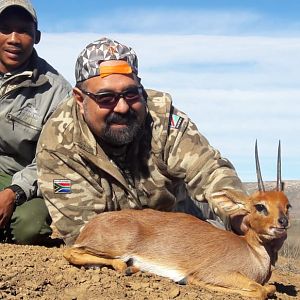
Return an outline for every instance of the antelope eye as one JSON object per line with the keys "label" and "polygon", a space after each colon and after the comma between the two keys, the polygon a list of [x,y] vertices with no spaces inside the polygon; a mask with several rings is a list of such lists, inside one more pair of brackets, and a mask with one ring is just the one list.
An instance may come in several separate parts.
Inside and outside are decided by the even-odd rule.
{"label": "antelope eye", "polygon": [[291,204],[287,204],[287,210],[291,209],[292,207],[292,205]]}
{"label": "antelope eye", "polygon": [[267,208],[262,204],[256,204],[255,206],[256,210],[260,213],[264,213],[262,214],[266,215],[268,214]]}

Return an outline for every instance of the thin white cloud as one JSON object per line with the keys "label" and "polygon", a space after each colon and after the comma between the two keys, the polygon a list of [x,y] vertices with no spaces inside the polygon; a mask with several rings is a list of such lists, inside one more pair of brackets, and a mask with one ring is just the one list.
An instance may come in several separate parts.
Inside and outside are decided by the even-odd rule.
{"label": "thin white cloud", "polygon": [[160,33],[165,32],[169,33],[182,34],[191,33],[222,34],[230,32],[237,32],[237,29],[247,28],[261,19],[261,15],[252,12],[236,11],[197,10],[179,9],[170,8],[168,9],[159,9],[152,8],[151,10],[139,9],[129,10],[123,7],[121,11],[117,9],[108,15],[103,15],[89,18],[86,22],[85,27],[90,31],[99,31],[99,19],[101,19],[101,25],[104,31],[113,32]]}
{"label": "thin white cloud", "polygon": [[111,8],[109,13],[99,7],[95,7],[90,11],[86,10],[85,13],[77,17],[65,15],[63,19],[53,22],[52,20],[45,24],[48,32],[73,31],[75,27],[80,32],[92,32],[133,33],[160,34],[164,33],[171,34],[194,34],[217,35],[239,35],[243,34],[248,35],[252,34],[257,35],[288,35],[300,32],[300,24],[298,20],[290,20],[286,18],[277,16],[272,19],[270,14],[267,15],[256,10],[227,9],[206,9],[196,8],[192,9],[187,6],[183,7],[170,6],[168,8],[155,5],[146,9],[143,4],[134,7],[134,9],[125,5],[117,5]]}

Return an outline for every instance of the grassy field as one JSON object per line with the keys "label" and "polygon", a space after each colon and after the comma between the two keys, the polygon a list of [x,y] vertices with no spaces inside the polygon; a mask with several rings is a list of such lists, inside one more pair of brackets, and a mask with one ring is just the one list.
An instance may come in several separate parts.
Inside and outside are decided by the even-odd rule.
{"label": "grassy field", "polygon": [[295,219],[291,221],[291,226],[288,230],[288,237],[283,246],[280,252],[280,254],[286,257],[297,259],[299,259],[300,257],[300,219]]}

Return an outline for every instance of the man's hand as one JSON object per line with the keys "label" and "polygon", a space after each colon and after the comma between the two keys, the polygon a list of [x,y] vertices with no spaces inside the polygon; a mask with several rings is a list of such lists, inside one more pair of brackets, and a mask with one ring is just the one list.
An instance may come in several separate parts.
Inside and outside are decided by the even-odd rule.
{"label": "man's hand", "polygon": [[14,207],[15,193],[10,189],[4,189],[4,190],[0,192],[0,228],[4,228],[10,219],[13,213]]}
{"label": "man's hand", "polygon": [[232,190],[223,190],[212,195],[211,201],[214,207],[214,212],[222,218],[223,220],[225,215],[229,220],[232,231],[239,235],[244,235],[248,230],[248,216],[249,210],[247,209],[248,195],[244,192]]}

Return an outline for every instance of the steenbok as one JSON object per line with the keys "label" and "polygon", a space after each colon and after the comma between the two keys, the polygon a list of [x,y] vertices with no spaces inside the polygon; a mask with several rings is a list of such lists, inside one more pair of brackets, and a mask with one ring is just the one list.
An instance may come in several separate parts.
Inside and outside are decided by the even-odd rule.
{"label": "steenbok", "polygon": [[108,265],[119,271],[129,274],[139,271],[146,271],[169,278],[177,282],[194,284],[225,293],[238,293],[244,296],[264,299],[273,294],[276,290],[274,286],[266,284],[271,275],[271,265],[275,264],[279,248],[286,237],[289,224],[289,201],[283,192],[280,171],[280,143],[278,153],[277,188],[273,191],[265,191],[260,171],[256,145],[255,151],[259,190],[250,196],[229,191],[224,192],[226,196],[239,203],[243,203],[248,212],[247,221],[248,229],[244,236],[238,236],[232,232],[223,230],[187,214],[176,212],[162,212],[149,209],[139,210],[127,210],[101,213],[87,223],[77,239],[74,246],[65,250],[64,257],[71,263],[75,265]]}

